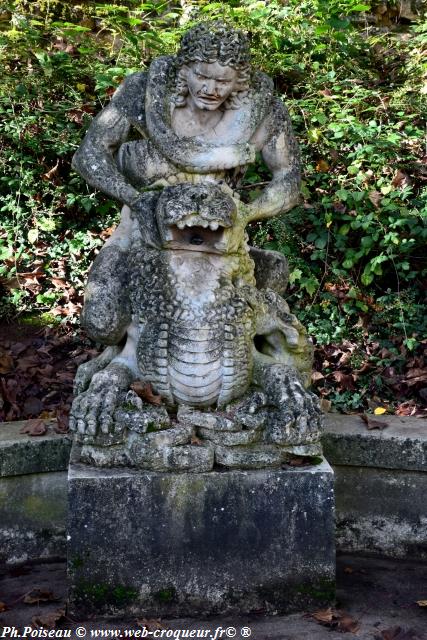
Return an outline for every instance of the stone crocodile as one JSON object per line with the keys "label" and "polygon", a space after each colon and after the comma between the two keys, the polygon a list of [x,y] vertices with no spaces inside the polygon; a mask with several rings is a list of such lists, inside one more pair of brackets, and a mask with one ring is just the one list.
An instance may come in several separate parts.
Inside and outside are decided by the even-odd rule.
{"label": "stone crocodile", "polygon": [[[209,451],[204,463],[213,466],[216,445],[222,449],[230,442],[238,446],[259,443],[257,451],[276,463],[284,456],[276,448],[308,447],[307,452],[318,452],[320,418],[315,397],[305,388],[310,372],[312,349],[304,331],[281,297],[272,289],[256,287],[255,268],[246,240],[245,207],[228,193],[226,188],[211,184],[182,184],[145,194],[145,205],[133,213],[127,235],[132,238],[129,249],[119,254],[116,246],[110,254],[107,247],[100,253],[89,276],[83,320],[92,337],[114,345],[96,360],[81,367],[76,380],[78,395],[73,404],[71,425],[79,434],[89,461],[102,464],[132,463],[144,467],[181,466],[177,463],[158,463],[152,447],[146,454],[147,438],[155,439],[152,430],[171,435],[170,447],[183,448],[197,434],[209,443],[208,449],[199,448],[199,456]],[[137,380],[149,384],[162,401],[161,407],[147,406],[129,387]],[[111,268],[123,273],[119,291],[108,291]],[[225,466],[230,466],[230,456],[222,451]],[[253,467],[266,458],[258,455]],[[172,437],[178,428],[178,442]],[[95,448],[104,445],[102,453]],[[226,438],[217,435],[226,431]],[[112,447],[108,454],[105,445]]]}

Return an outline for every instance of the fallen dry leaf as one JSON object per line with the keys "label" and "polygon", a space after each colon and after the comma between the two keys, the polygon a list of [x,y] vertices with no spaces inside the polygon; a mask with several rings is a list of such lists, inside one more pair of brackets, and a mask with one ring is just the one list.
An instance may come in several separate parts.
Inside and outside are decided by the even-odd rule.
{"label": "fallen dry leaf", "polygon": [[310,615],[318,622],[324,624],[329,624],[333,619],[333,611],[331,607],[328,608],[324,610],[319,610]]}
{"label": "fallen dry leaf", "polygon": [[330,411],[332,403],[328,400],[324,398],[321,398],[320,403],[320,407],[322,412],[327,413]]}
{"label": "fallen dry leaf", "polygon": [[46,434],[48,429],[46,424],[43,420],[39,419],[32,419],[27,421],[25,425],[20,429],[20,433],[24,434],[28,434],[30,436],[41,436]]}
{"label": "fallen dry leaf", "polygon": [[296,456],[292,456],[286,463],[287,465],[296,467],[305,466],[311,466],[312,462],[310,457]]}
{"label": "fallen dry leaf", "polygon": [[360,415],[360,417],[367,426],[367,430],[379,429],[381,430],[389,426],[388,422],[376,420],[367,414],[366,415],[365,413]]}
{"label": "fallen dry leaf", "polygon": [[53,592],[46,590],[38,589],[34,589],[24,597],[23,602],[26,604],[38,604],[41,602],[57,602],[61,598],[54,596]]}
{"label": "fallen dry leaf", "polygon": [[386,413],[387,409],[383,407],[379,406],[381,407],[376,407],[374,410],[374,414],[377,415],[381,415],[385,413]]}
{"label": "fallen dry leaf", "polygon": [[315,612],[311,615],[318,623],[340,632],[345,632],[356,633],[360,626],[359,622],[347,613],[330,607],[324,610],[320,610]]}
{"label": "fallen dry leaf", "polygon": [[3,602],[0,601],[0,613],[1,613],[7,610],[8,609],[7,605]]}
{"label": "fallen dry leaf", "polygon": [[149,403],[156,405],[160,405],[162,401],[160,395],[154,394],[151,384],[147,383],[137,380],[130,385],[130,387],[140,398]]}
{"label": "fallen dry leaf", "polygon": [[59,409],[56,413],[56,423],[53,428],[55,432],[59,434],[63,434],[68,433],[69,429],[69,418],[68,411]]}
{"label": "fallen dry leaf", "polygon": [[330,167],[329,163],[326,160],[322,159],[318,161],[316,165],[316,171],[324,173],[329,171]]}
{"label": "fallen dry leaf", "polygon": [[55,629],[56,625],[61,619],[65,617],[65,609],[61,608],[53,612],[42,615],[37,615],[32,618],[32,624],[39,628]]}
{"label": "fallen dry leaf", "polygon": [[193,445],[197,446],[201,446],[203,444],[201,440],[197,437],[194,434],[191,438],[190,444]]}
{"label": "fallen dry leaf", "polygon": [[368,195],[369,200],[371,201],[375,208],[379,208],[380,205],[382,200],[382,196],[380,192],[373,190]]}
{"label": "fallen dry leaf", "polygon": [[2,350],[1,349],[0,356],[0,374],[5,374],[12,370],[13,366],[13,360],[12,356],[8,353]]}
{"label": "fallen dry leaf", "polygon": [[416,601],[416,604],[421,607],[427,607],[427,600],[420,600]]}
{"label": "fallen dry leaf", "polygon": [[23,408],[23,415],[26,417],[35,416],[39,416],[43,409],[43,405],[42,401],[38,398],[33,396],[30,396],[25,400]]}
{"label": "fallen dry leaf", "polygon": [[410,177],[406,173],[399,169],[398,169],[393,177],[391,184],[395,187],[399,188],[400,187],[405,187],[410,185],[411,183]]}
{"label": "fallen dry leaf", "polygon": [[323,374],[319,372],[314,370],[311,376],[312,382],[315,382],[319,380],[324,379],[324,375]]}
{"label": "fallen dry leaf", "polygon": [[136,622],[137,625],[150,632],[152,632],[161,629],[167,629],[167,627],[166,626],[162,624],[160,619],[148,619],[144,618],[142,619],[137,619]]}

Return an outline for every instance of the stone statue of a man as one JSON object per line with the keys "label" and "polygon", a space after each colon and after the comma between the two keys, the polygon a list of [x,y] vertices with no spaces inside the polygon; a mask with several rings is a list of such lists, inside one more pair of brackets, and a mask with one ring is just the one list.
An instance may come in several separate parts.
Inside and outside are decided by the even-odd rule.
{"label": "stone statue of a man", "polygon": [[[123,203],[122,221],[95,261],[88,278],[82,321],[92,339],[109,346],[101,356],[78,368],[70,425],[79,435],[84,461],[109,467],[122,464],[160,470],[175,469],[210,470],[214,464],[251,468],[279,465],[290,452],[317,454],[320,450],[320,419],[317,399],[307,390],[313,349],[305,332],[281,296],[286,261],[275,253],[249,249],[244,227],[251,221],[271,217],[296,205],[299,193],[299,156],[286,109],[274,95],[271,80],[262,73],[250,70],[248,42],[242,33],[215,23],[200,24],[186,33],[177,56],[154,59],[148,72],[128,76],[109,104],[94,120],[72,163],[88,183]],[[273,177],[259,197],[249,205],[243,205],[234,191],[244,170],[259,150]],[[132,385],[139,382],[152,385],[163,404],[157,410],[136,396]],[[208,443],[196,452],[190,442],[195,433]],[[143,137],[128,141],[132,127]],[[162,194],[152,187],[164,187]]]}
{"label": "stone statue of a man", "polygon": [[[272,172],[272,179],[260,196],[248,206],[247,218],[257,220],[275,215],[296,205],[299,197],[299,164],[298,153],[286,107],[274,94],[271,80],[264,73],[252,71],[249,62],[249,47],[245,34],[216,23],[198,25],[184,34],[178,55],[156,58],[147,72],[139,72],[126,77],[109,104],[93,121],[73,161],[74,168],[94,187],[132,209],[137,208],[141,198],[140,187],[202,181],[225,182],[234,188],[245,167],[254,161],[256,152],[260,152],[267,167]],[[143,140],[127,142],[132,128],[139,133]]]}

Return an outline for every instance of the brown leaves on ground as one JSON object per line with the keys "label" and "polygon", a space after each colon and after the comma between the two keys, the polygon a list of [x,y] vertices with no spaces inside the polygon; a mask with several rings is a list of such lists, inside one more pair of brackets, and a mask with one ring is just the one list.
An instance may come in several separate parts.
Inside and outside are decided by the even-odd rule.
{"label": "brown leaves on ground", "polygon": [[49,602],[57,602],[61,599],[54,595],[52,591],[41,589],[35,588],[31,592],[27,593],[23,599],[23,603],[31,605]]}
{"label": "brown leaves on ground", "polygon": [[412,629],[406,629],[406,630],[399,626],[381,631],[381,634],[376,636],[374,640],[426,640],[426,636],[424,634],[420,635],[416,630]]}
{"label": "brown leaves on ground", "polygon": [[65,608],[61,608],[57,610],[49,613],[35,615],[32,619],[32,623],[36,628],[40,628],[55,629],[58,622],[65,618]]}
{"label": "brown leaves on ground", "polygon": [[77,366],[98,354],[82,333],[70,327],[38,328],[25,325],[16,325],[0,324],[0,370],[3,374],[0,379],[0,421],[30,420],[24,432],[32,436],[43,435],[46,430],[46,422],[57,420],[53,430],[62,433],[68,431],[68,414],[71,403],[73,381]]}
{"label": "brown leaves on ground", "polygon": [[27,421],[25,425],[20,429],[20,434],[27,434],[30,436],[41,436],[46,434],[48,430],[48,426],[44,420],[38,419],[32,419]]}
{"label": "brown leaves on ground", "polygon": [[347,613],[330,607],[326,609],[314,612],[311,616],[318,623],[340,632],[345,632],[356,633],[360,626],[359,622]]}
{"label": "brown leaves on ground", "polygon": [[[345,394],[349,397],[361,391],[360,406],[373,411],[379,407],[387,407],[387,410],[403,416],[427,417],[427,340],[421,342],[413,352],[404,345],[404,336],[391,338],[389,348],[367,338],[358,342],[346,340],[339,344],[317,345],[315,349],[315,359],[312,383],[320,397],[323,410],[327,410],[328,403],[335,398],[336,393]],[[345,301],[347,289],[343,286],[340,290],[335,284],[334,293]]]}
{"label": "brown leaves on ground", "polygon": [[286,463],[288,466],[297,467],[312,466],[313,462],[313,458],[308,456],[291,456],[287,461]]}
{"label": "brown leaves on ground", "polygon": [[359,416],[366,425],[368,430],[378,429],[382,430],[389,426],[389,423],[385,421],[381,421],[373,418],[369,415],[364,413]]}
{"label": "brown leaves on ground", "polygon": [[150,632],[153,632],[158,630],[167,629],[167,627],[161,623],[161,619],[148,619],[145,618],[141,619],[137,619],[136,622],[137,625]]}
{"label": "brown leaves on ground", "polygon": [[154,405],[160,405],[162,402],[161,396],[154,393],[151,384],[143,382],[144,381],[137,380],[130,385],[130,388],[144,401]]}

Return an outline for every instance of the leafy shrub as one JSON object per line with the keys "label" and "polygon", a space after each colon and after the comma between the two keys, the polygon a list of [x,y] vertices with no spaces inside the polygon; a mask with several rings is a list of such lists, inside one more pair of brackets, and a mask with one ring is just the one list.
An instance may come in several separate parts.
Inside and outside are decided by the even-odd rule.
{"label": "leafy shrub", "polygon": [[[93,115],[102,108],[125,75],[147,65],[154,56],[175,51],[183,31],[194,21],[221,19],[249,33],[255,64],[273,76],[278,93],[285,96],[302,152],[303,178],[303,203],[288,214],[249,229],[253,243],[286,253],[291,267],[289,302],[320,345],[346,340],[366,341],[366,334],[385,340],[393,335],[401,339],[408,350],[416,350],[425,330],[426,244],[425,97],[427,92],[425,58],[426,24],[386,31],[365,18],[371,3],[356,0],[244,1],[186,3],[130,0],[116,4],[65,2],[61,0],[8,0],[0,14],[0,45],[3,73],[0,97],[0,219],[0,278],[5,293],[2,311],[47,310],[74,319],[80,306],[87,268],[118,217],[118,205],[88,188],[70,169],[70,161]],[[241,193],[252,199],[267,177],[260,163],[247,171]]]}

